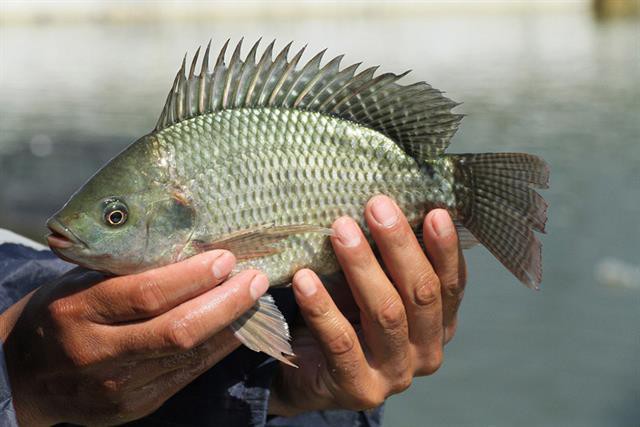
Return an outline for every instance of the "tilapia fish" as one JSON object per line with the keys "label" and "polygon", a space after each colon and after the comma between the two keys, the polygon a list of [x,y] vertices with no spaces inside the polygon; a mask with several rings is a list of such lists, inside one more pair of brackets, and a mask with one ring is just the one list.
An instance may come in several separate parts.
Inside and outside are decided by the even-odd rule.
{"label": "tilapia fish", "polygon": [[[273,58],[273,41],[258,58],[258,41],[243,58],[240,41],[226,63],[228,40],[211,68],[209,64],[210,42],[197,71],[199,48],[188,70],[185,56],[154,130],[129,146],[93,176],[47,223],[52,233],[48,238],[50,246],[60,257],[89,268],[119,275],[133,273],[172,263],[207,250],[222,248],[232,251],[239,260],[237,269],[258,268],[268,275],[272,287],[288,284],[296,270],[307,266],[324,276],[340,270],[327,237],[333,220],[349,214],[366,230],[362,208],[371,196],[382,193],[395,199],[417,231],[425,213],[434,208],[446,208],[457,223],[462,246],[478,241],[524,284],[536,289],[541,280],[541,246],[533,231],[544,231],[547,204],[534,189],[547,187],[549,171],[543,159],[523,153],[444,154],[463,116],[451,111],[457,104],[424,82],[406,85],[397,82],[406,74],[376,73],[377,66],[356,73],[359,63],[340,69],[341,55],[321,65],[324,50],[299,66],[304,48],[290,57],[290,43]],[[268,294],[231,326],[243,344],[284,361],[292,354],[286,322]]]}

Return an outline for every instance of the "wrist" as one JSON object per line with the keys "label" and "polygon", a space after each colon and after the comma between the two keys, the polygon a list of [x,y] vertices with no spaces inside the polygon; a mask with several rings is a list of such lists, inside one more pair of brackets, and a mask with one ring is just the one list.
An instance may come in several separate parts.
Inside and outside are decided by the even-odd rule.
{"label": "wrist", "polygon": [[29,369],[25,367],[25,351],[20,344],[20,339],[14,333],[14,328],[22,315],[24,309],[35,291],[32,291],[0,315],[0,336],[4,358],[5,376],[16,419],[20,426],[42,426],[56,424],[55,420],[51,420],[43,416],[43,413],[37,405],[38,394],[29,389],[25,382],[36,383],[37,379]]}
{"label": "wrist", "polygon": [[60,423],[62,420],[53,419],[51,411],[44,410],[42,405],[46,402],[46,391],[37,375],[31,372],[31,369],[25,365],[24,352],[14,346],[16,345],[10,337],[8,342],[4,343],[3,347],[5,358],[6,376],[10,386],[12,403],[19,426],[48,426]]}

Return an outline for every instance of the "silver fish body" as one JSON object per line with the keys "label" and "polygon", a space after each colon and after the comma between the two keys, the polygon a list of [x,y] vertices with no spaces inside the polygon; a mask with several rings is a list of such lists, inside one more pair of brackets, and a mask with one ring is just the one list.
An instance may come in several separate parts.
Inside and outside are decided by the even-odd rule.
{"label": "silver fish body", "polygon": [[[420,164],[385,135],[349,121],[313,112],[273,108],[246,108],[225,111],[195,117],[148,136],[138,143],[151,145],[158,157],[156,163],[166,168],[171,180],[169,185],[180,190],[196,211],[196,222],[191,237],[192,241],[217,240],[237,231],[272,225],[312,224],[328,228],[340,215],[351,215],[364,227],[363,206],[373,195],[381,193],[393,197],[412,222],[418,223],[428,209],[438,206],[454,209],[453,176],[451,163],[443,156],[430,164]],[[291,236],[279,243],[280,253],[243,262],[238,268],[256,267],[265,272],[274,286],[288,283],[295,272],[302,267],[309,267],[322,274],[336,272],[338,268],[326,236],[321,233],[305,233]]]}

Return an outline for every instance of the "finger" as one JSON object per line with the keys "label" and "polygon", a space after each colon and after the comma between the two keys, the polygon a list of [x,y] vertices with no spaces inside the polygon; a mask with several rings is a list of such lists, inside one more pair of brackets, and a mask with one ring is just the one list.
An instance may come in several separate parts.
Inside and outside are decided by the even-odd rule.
{"label": "finger", "polygon": [[235,257],[229,251],[215,250],[192,257],[178,263],[136,274],[106,280],[87,290],[86,294],[89,298],[90,318],[97,322],[111,324],[154,317],[171,309],[186,301],[195,297],[214,287],[227,277],[235,265]]}
{"label": "finger", "polygon": [[434,209],[426,216],[423,227],[424,242],[429,257],[440,280],[442,288],[441,292],[443,307],[443,326],[445,330],[445,342],[449,341],[455,332],[457,313],[463,296],[466,279],[466,267],[459,244],[455,227],[447,211],[440,209]]}
{"label": "finger", "polygon": [[343,216],[334,223],[333,228],[335,233],[332,237],[333,248],[361,313],[363,331],[367,345],[370,349],[377,366],[386,366],[400,370],[407,366],[408,335],[405,309],[400,297],[382,269],[362,232],[353,219]]}
{"label": "finger", "polygon": [[268,287],[268,281],[265,275],[255,270],[246,270],[231,278],[222,284],[188,301],[161,315],[143,322],[118,326],[117,328],[111,327],[111,331],[123,352],[135,357],[154,357],[187,351],[192,349],[227,327],[242,314],[251,308]]}
{"label": "finger", "polygon": [[[333,380],[327,382],[330,387],[335,387],[331,391],[333,395],[356,395],[356,391],[361,390],[363,386],[371,381],[372,373],[354,329],[338,309],[315,273],[307,269],[296,272],[292,283],[295,297],[307,326],[320,345]],[[305,360],[299,360],[300,365],[304,369]]]}
{"label": "finger", "polygon": [[397,205],[387,196],[376,196],[370,200],[366,207],[365,214],[369,228],[391,277],[395,284],[406,308],[411,342],[427,354],[434,354],[443,344],[442,307],[439,279],[419,244],[412,229]]}
{"label": "finger", "polygon": [[322,275],[320,279],[323,285],[340,311],[352,325],[360,322],[360,311],[357,305],[342,270],[335,273],[330,275]]}

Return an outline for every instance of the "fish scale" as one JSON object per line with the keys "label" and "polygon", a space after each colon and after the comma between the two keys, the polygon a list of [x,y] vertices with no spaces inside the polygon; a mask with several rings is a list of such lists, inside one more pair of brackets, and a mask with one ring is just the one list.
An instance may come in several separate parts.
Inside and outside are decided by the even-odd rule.
{"label": "fish scale", "polygon": [[[194,238],[215,238],[236,231],[267,224],[314,224],[327,227],[340,215],[351,215],[366,229],[362,208],[372,194],[383,193],[394,197],[414,224],[434,202],[441,206],[453,207],[455,203],[453,192],[443,193],[438,181],[425,175],[418,163],[382,134],[341,119],[304,111],[261,108],[228,110],[191,119],[154,136],[163,150],[173,159],[173,176],[185,180],[198,171],[187,190],[201,214]],[[237,269],[259,268],[269,276],[271,286],[287,284],[297,269],[303,265],[325,274],[336,272],[339,268],[325,237],[307,234],[288,238],[279,243],[282,253],[268,258],[240,263]],[[222,141],[211,136],[222,135]]]}
{"label": "fish scale", "polygon": [[[421,167],[392,141],[380,133],[340,119],[311,112],[264,108],[229,110],[192,119],[188,122],[154,136],[173,161],[176,177],[189,177],[194,169],[199,171],[190,190],[195,203],[203,205],[208,216],[199,234],[216,236],[262,224],[283,224],[310,223],[327,226],[335,220],[335,209],[354,215],[362,224],[362,207],[371,194],[382,193],[392,195],[411,216],[419,217],[431,201],[443,206],[453,207],[455,203],[453,192],[443,193],[438,183],[424,174]],[[287,204],[302,204],[302,209],[286,209]],[[238,207],[238,201],[251,202],[249,208]],[[211,135],[224,135],[223,141],[213,139]],[[424,205],[414,214],[415,206]]]}
{"label": "fish scale", "polygon": [[[272,286],[288,284],[296,270],[307,266],[322,275],[339,271],[328,236],[332,222],[343,214],[354,217],[368,235],[362,211],[367,200],[380,192],[394,198],[418,234],[424,213],[437,206],[447,209],[455,221],[463,248],[480,242],[525,285],[535,289],[542,280],[541,245],[534,232],[544,232],[547,204],[534,189],[547,187],[549,170],[542,158],[522,153],[445,154],[463,116],[450,111],[458,105],[424,82],[407,85],[397,83],[405,74],[376,74],[377,66],[356,73],[359,63],[340,69],[341,55],[321,66],[323,51],[298,68],[304,48],[288,59],[291,43],[272,59],[274,43],[269,45],[256,63],[258,42],[243,60],[239,42],[226,64],[226,43],[210,71],[208,46],[197,75],[197,52],[187,73],[185,56],[154,130],[131,145],[91,178],[48,223],[54,234],[50,237],[51,247],[61,256],[84,266],[116,274],[129,274],[175,262],[210,249],[230,249],[238,260],[236,271],[253,266],[267,273]],[[292,353],[287,324],[271,297],[266,293],[254,307],[230,325],[238,338],[252,350],[263,351],[287,364]]]}

